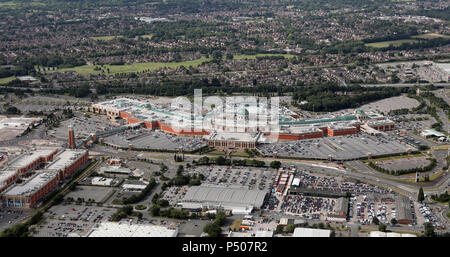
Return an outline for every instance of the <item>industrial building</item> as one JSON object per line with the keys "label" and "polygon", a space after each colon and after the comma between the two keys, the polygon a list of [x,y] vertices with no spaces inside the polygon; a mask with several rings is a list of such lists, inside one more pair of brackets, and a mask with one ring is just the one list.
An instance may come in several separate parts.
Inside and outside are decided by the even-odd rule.
{"label": "industrial building", "polygon": [[264,203],[267,193],[267,192],[260,190],[252,190],[240,188],[212,186],[205,186],[194,186],[189,188],[181,203],[178,203],[177,206],[188,209],[200,209],[204,208],[209,209],[218,209],[231,210],[233,214],[248,214],[254,209],[260,209]]}
{"label": "industrial building", "polygon": [[102,186],[111,186],[113,181],[113,179],[111,178],[97,177],[93,177],[91,181],[92,186],[93,185]]}
{"label": "industrial building", "polygon": [[397,216],[397,220],[399,224],[403,224],[406,225],[411,224],[414,222],[411,209],[410,202],[408,198],[404,196],[398,195],[395,200]]}
{"label": "industrial building", "polygon": [[330,237],[331,235],[331,230],[321,229],[314,229],[308,228],[298,227],[294,229],[293,237]]}
{"label": "industrial building", "polygon": [[369,235],[369,237],[418,237],[414,234],[404,233],[386,232],[376,231],[371,231]]}
{"label": "industrial building", "polygon": [[178,234],[178,229],[176,228],[165,227],[156,225],[134,224],[127,222],[102,222],[99,224],[95,225],[93,229],[88,233],[87,237],[176,237]]}

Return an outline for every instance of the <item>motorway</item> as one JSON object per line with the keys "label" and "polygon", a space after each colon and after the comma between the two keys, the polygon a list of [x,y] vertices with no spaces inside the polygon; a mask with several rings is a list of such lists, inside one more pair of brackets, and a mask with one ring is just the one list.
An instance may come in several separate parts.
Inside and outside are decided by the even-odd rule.
{"label": "motorway", "polygon": [[399,83],[395,84],[389,83],[385,83],[387,84],[361,84],[362,87],[409,87],[420,86],[433,85],[436,87],[450,87],[450,83]]}

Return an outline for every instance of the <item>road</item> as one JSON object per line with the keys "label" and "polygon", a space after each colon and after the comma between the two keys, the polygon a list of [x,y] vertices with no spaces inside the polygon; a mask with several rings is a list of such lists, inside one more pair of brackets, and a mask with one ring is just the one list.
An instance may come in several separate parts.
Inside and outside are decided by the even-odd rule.
{"label": "road", "polygon": [[385,83],[387,84],[361,84],[362,87],[410,87],[419,86],[433,85],[436,87],[450,87],[450,83],[409,83],[399,83],[395,84],[389,83]]}

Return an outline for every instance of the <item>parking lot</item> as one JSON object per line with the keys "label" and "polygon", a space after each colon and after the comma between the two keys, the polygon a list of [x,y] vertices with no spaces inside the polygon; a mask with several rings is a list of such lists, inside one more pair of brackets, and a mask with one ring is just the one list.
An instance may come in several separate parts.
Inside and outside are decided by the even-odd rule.
{"label": "parking lot", "polygon": [[259,151],[266,156],[296,157],[301,158],[324,159],[331,157],[335,160],[351,160],[366,157],[369,152],[373,156],[403,153],[414,147],[398,141],[389,136],[371,136],[363,134],[359,134],[357,135],[352,135],[333,137],[329,137],[305,140],[297,141],[280,142],[272,144],[266,144],[258,146]]}
{"label": "parking lot", "polygon": [[75,134],[76,139],[83,139],[89,136],[89,135],[98,131],[108,130],[119,126],[118,124],[114,124],[109,121],[106,116],[94,116],[89,118],[81,116],[77,116],[72,118],[68,120],[62,121],[59,127],[48,131],[48,134],[57,137],[55,138],[67,139],[68,131],[68,125],[72,124]]}
{"label": "parking lot", "polygon": [[370,195],[361,195],[355,196],[351,198],[350,208],[351,210],[349,216],[352,221],[365,225],[366,224],[372,224],[373,217],[377,217],[380,223],[389,224],[392,218],[397,218],[395,201],[385,201],[382,199],[387,199],[382,195],[378,195],[372,194]]}
{"label": "parking lot", "polygon": [[249,189],[270,190],[274,179],[276,175],[276,170],[269,168],[258,168],[236,167],[232,168],[230,167],[202,166],[204,167],[196,167],[195,171],[191,171],[188,173],[195,174],[203,174],[205,177],[204,183],[207,184],[219,185],[234,186],[232,185],[244,187]]}
{"label": "parking lot", "polygon": [[175,151],[182,147],[184,151],[193,151],[208,145],[199,138],[180,136],[159,131],[135,130],[127,130],[111,136],[105,138],[104,141],[107,144],[117,147],[128,147],[131,145],[137,149],[149,149],[166,150]]}
{"label": "parking lot", "polygon": [[435,118],[430,115],[426,114],[407,114],[405,115],[397,115],[390,117],[392,120],[397,122],[396,124],[396,128],[399,129],[414,130],[418,130],[420,131],[425,128],[430,128],[432,124],[436,123],[436,122]]}
{"label": "parking lot", "polygon": [[41,237],[56,237],[79,236],[85,236],[95,223],[107,220],[117,209],[92,206],[84,206],[60,204],[52,207],[49,211],[44,214],[46,219],[36,230],[32,236]]}
{"label": "parking lot", "polygon": [[282,203],[281,207],[281,211],[286,214],[299,215],[304,218],[307,218],[315,220],[325,220],[326,214],[335,211],[337,199],[333,198],[315,197],[304,196],[298,195],[288,195]]}
{"label": "parking lot", "polygon": [[386,189],[376,186],[369,184],[346,179],[339,177],[333,177],[320,174],[314,174],[314,175],[307,171],[298,171],[295,177],[300,178],[300,187],[316,190],[328,191],[340,193],[344,193],[349,192],[353,194],[358,195],[373,193],[384,194],[390,193],[390,191]]}
{"label": "parking lot", "polygon": [[422,157],[402,158],[398,159],[379,161],[375,162],[376,165],[382,168],[389,170],[389,171],[404,170],[415,168],[425,167],[426,166],[432,162],[426,159],[430,157]]}
{"label": "parking lot", "polygon": [[175,206],[177,203],[181,202],[189,187],[188,186],[184,186],[180,187],[172,186],[173,187],[169,187],[162,193],[161,198],[166,200],[169,201],[169,205],[171,206]]}
{"label": "parking lot", "polygon": [[8,227],[10,227],[26,218],[31,212],[32,211],[26,210],[18,210],[0,209],[0,230],[2,230]]}
{"label": "parking lot", "polygon": [[113,188],[109,187],[97,186],[77,186],[77,188],[73,190],[68,194],[67,194],[66,198],[72,197],[75,201],[79,198],[84,199],[85,202],[89,199],[93,199],[96,203],[101,202],[102,202],[112,193],[113,189]]}
{"label": "parking lot", "polygon": [[440,227],[444,225],[438,220],[437,216],[433,213],[431,208],[427,206],[427,204],[423,203],[425,204],[417,204],[416,208],[418,212],[418,219],[419,219],[421,223],[420,224],[427,222],[428,222],[432,223],[435,228]]}

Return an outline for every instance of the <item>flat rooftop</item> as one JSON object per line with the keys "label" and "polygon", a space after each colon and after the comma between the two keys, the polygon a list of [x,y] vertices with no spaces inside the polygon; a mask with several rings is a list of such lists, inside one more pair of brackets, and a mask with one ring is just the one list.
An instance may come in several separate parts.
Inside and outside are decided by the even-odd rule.
{"label": "flat rooftop", "polygon": [[86,153],[86,150],[72,149],[66,149],[55,157],[54,161],[47,166],[46,169],[49,170],[60,170],[66,167],[74,162],[81,156]]}
{"label": "flat rooftop", "polygon": [[132,224],[125,222],[103,222],[94,227],[88,235],[88,237],[176,237],[178,234],[178,230],[156,225]]}
{"label": "flat rooftop", "polygon": [[263,204],[267,192],[262,190],[252,190],[239,188],[235,188],[214,186],[194,186],[190,187],[183,199],[184,202],[193,202],[209,204],[216,205],[221,205],[225,207],[242,207],[249,206],[256,207],[260,208]]}
{"label": "flat rooftop", "polygon": [[295,228],[294,232],[293,237],[330,237],[331,231],[331,230],[320,229],[316,229],[297,227],[299,228]]}
{"label": "flat rooftop", "polygon": [[37,160],[42,157],[46,157],[50,155],[54,152],[58,150],[57,148],[47,148],[49,149],[44,149],[34,150],[26,153],[18,157],[11,161],[8,165],[9,169],[19,169],[27,166],[31,163]]}
{"label": "flat rooftop", "polygon": [[4,185],[5,184],[7,179],[8,179],[17,173],[17,171],[13,170],[2,170],[4,171],[0,171],[0,185]]}
{"label": "flat rooftop", "polygon": [[252,142],[256,142],[259,136],[259,133],[255,133],[235,132],[226,132],[216,131],[205,137],[209,137],[209,140],[216,140],[231,141]]}
{"label": "flat rooftop", "polygon": [[4,195],[13,196],[27,196],[32,194],[41,188],[58,175],[56,173],[48,172],[43,172],[35,175],[28,180],[23,183],[24,184],[15,185],[10,188],[3,193]]}

